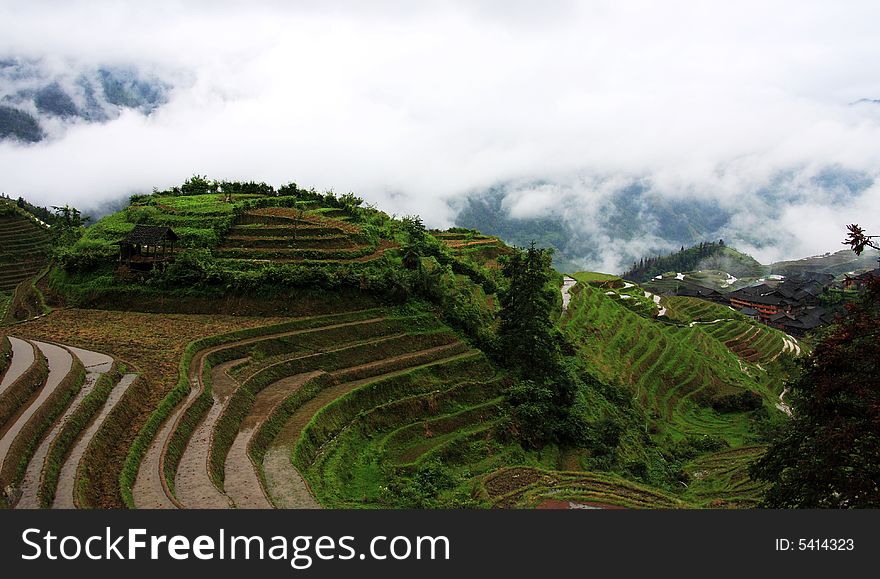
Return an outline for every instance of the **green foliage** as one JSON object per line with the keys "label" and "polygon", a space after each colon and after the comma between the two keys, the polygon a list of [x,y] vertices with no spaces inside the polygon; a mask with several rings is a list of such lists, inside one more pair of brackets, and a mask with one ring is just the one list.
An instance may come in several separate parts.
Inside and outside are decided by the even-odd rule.
{"label": "green foliage", "polygon": [[563,340],[554,323],[557,300],[549,250],[537,249],[533,244],[526,251],[518,250],[502,261],[502,270],[509,283],[500,293],[501,310],[499,315],[498,344],[501,360],[522,378],[522,382],[510,390],[510,401],[513,407],[514,429],[519,438],[529,447],[538,447],[548,442],[564,442],[578,436],[578,422],[570,414],[577,390],[577,379],[563,361],[560,346]]}
{"label": "green foliage", "polygon": [[55,258],[67,272],[86,273],[94,271],[113,260],[119,249],[104,239],[92,239],[86,238],[77,240],[72,246],[62,245],[56,248]]}
{"label": "green foliage", "polygon": [[173,262],[168,265],[164,270],[156,273],[156,277],[167,287],[191,287],[198,284],[208,282],[218,274],[218,267],[210,251],[203,249],[191,249],[178,254]]}
{"label": "green foliage", "polygon": [[393,498],[394,502],[402,508],[437,508],[441,505],[438,498],[441,493],[454,487],[457,481],[455,476],[451,472],[439,459],[435,458],[419,464],[411,477],[398,477],[389,484],[388,491]]}

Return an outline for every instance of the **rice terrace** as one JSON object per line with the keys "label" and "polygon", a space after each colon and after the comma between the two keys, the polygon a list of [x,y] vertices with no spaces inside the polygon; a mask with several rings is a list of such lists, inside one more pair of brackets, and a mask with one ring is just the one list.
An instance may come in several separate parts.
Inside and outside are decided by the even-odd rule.
{"label": "rice terrace", "polygon": [[[745,508],[759,506],[767,483],[751,478],[749,466],[763,455],[775,430],[792,418],[787,389],[816,344],[813,334],[796,336],[724,302],[686,295],[658,279],[643,285],[613,274],[553,271],[548,251],[510,247],[499,238],[468,229],[427,230],[417,216],[392,217],[355,196],[254,183],[211,181],[198,175],[176,188],[132,197],[126,207],[90,224],[71,206],[38,217],[30,204],[0,198],[0,503],[6,508]],[[750,262],[755,277],[769,274]],[[725,271],[718,280],[741,279]]]}

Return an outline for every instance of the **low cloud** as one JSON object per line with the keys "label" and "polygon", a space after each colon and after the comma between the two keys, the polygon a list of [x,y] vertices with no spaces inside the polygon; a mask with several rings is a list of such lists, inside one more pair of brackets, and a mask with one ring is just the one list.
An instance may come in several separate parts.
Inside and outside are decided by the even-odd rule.
{"label": "low cloud", "polygon": [[[843,194],[815,178],[829,167],[875,180],[880,167],[880,104],[853,102],[880,95],[876,30],[880,5],[866,0],[840,4],[816,1],[758,2],[423,2],[267,2],[158,2],[138,5],[113,2],[20,2],[0,6],[0,55],[38,59],[51,71],[124,65],[171,84],[167,103],[148,116],[130,110],[106,123],[67,122],[39,144],[0,143],[0,191],[46,204],[73,203],[88,208],[132,193],[170,186],[197,172],[219,179],[254,179],[360,193],[390,213],[420,213],[431,226],[448,226],[455,220],[456,199],[501,184],[517,184],[505,205],[514,217],[553,215],[595,234],[597,242],[622,243],[635,252],[665,243],[646,226],[638,239],[602,238],[602,206],[615,186],[643,182],[657,199],[708,199],[731,212],[727,235],[766,260],[835,249],[845,223],[854,221],[878,229],[877,187],[867,186]],[[597,263],[610,268],[615,258],[611,251]],[[768,230],[785,243],[768,244]]]}

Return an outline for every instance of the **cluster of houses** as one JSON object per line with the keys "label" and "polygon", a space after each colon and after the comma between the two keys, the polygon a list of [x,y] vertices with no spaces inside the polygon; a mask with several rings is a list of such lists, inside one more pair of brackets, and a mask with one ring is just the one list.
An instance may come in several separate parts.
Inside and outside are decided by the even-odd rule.
{"label": "cluster of houses", "polygon": [[[834,284],[834,275],[815,272],[805,272],[795,277],[791,278],[774,285],[763,283],[759,285],[746,287],[725,294],[710,288],[689,283],[681,284],[675,294],[682,296],[695,297],[728,305],[746,315],[794,336],[802,336],[815,329],[833,322],[835,313],[821,303],[820,296]],[[880,268],[857,276],[847,276],[841,284],[844,289],[860,289],[872,275],[880,277]]]}

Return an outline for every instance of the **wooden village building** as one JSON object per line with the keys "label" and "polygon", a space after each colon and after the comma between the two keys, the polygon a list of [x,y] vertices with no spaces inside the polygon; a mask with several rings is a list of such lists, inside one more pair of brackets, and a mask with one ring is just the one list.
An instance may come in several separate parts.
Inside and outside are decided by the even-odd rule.
{"label": "wooden village building", "polygon": [[134,229],[125,236],[121,241],[117,242],[119,246],[119,267],[126,267],[133,270],[148,270],[163,266],[172,259],[174,252],[174,244],[179,238],[170,227],[165,227],[142,225],[135,225]]}

